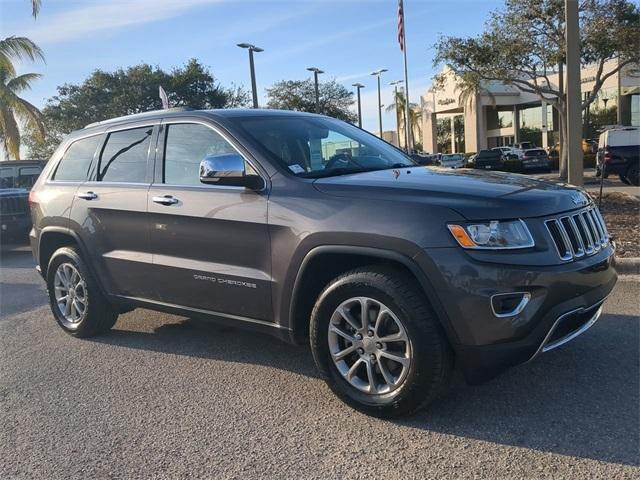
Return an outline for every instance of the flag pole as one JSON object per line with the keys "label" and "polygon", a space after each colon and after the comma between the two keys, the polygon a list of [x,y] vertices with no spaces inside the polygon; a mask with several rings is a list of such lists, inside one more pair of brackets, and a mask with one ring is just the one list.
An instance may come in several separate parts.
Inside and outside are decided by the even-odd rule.
{"label": "flag pole", "polygon": [[407,153],[412,153],[413,148],[412,139],[412,135],[410,117],[409,85],[408,78],[407,54],[406,37],[406,27],[403,0],[399,0],[400,19],[399,19],[402,25],[402,39],[401,48],[403,52],[404,66],[405,100],[405,142]]}

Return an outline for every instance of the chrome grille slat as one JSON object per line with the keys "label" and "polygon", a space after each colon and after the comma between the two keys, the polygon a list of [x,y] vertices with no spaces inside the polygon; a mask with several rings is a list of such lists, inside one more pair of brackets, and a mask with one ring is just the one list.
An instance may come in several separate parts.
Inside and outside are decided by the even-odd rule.
{"label": "chrome grille slat", "polygon": [[604,220],[595,206],[590,206],[578,212],[549,219],[544,222],[561,261],[568,261],[592,255],[598,252],[608,244],[609,237]]}

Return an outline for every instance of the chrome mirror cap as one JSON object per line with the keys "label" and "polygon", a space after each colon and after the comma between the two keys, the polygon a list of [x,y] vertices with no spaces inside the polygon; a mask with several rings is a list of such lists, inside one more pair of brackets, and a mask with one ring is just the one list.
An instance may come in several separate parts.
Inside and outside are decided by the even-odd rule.
{"label": "chrome mirror cap", "polygon": [[199,171],[200,181],[203,183],[211,184],[228,185],[232,183],[239,184],[243,184],[242,180],[245,176],[245,162],[242,156],[238,154],[222,154],[218,155],[208,155],[200,163]]}

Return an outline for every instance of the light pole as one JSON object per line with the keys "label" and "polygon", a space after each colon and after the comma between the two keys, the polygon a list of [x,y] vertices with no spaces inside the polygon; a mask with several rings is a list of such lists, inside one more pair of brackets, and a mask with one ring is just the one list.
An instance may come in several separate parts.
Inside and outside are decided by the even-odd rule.
{"label": "light pole", "polygon": [[398,85],[399,85],[405,82],[402,80],[398,80],[390,82],[390,86],[394,86],[394,98],[396,118],[396,122],[398,141],[398,145],[400,148],[400,120],[398,110]]}
{"label": "light pole", "polygon": [[356,83],[351,86],[356,87],[357,91],[357,98],[358,120],[358,124],[359,128],[362,128],[362,124],[361,105],[361,96],[360,92],[361,88],[364,88],[364,85],[360,83]]}
{"label": "light pole", "polygon": [[313,72],[314,74],[315,96],[315,107],[316,113],[320,113],[319,110],[319,90],[318,75],[324,73],[326,73],[320,69],[316,67],[308,67],[307,70]]}
{"label": "light pole", "polygon": [[251,44],[247,43],[240,43],[236,45],[239,46],[237,47],[248,49],[249,53],[250,72],[251,78],[252,90],[253,104],[253,108],[258,108],[257,90],[255,72],[253,52],[263,52],[263,49]]}
{"label": "light pole", "polygon": [[370,73],[372,75],[377,77],[378,106],[379,120],[379,134],[381,139],[383,134],[382,125],[382,115],[381,92],[381,87],[380,78],[383,73],[389,71],[386,69],[380,69]]}

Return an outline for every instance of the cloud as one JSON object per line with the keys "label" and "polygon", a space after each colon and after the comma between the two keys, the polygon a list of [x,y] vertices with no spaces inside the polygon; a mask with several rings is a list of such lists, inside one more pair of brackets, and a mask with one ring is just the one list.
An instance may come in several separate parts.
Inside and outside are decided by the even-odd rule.
{"label": "cloud", "polygon": [[61,42],[95,35],[96,32],[114,30],[135,25],[139,25],[175,17],[195,7],[210,4],[220,3],[224,0],[122,0],[108,1],[103,2],[62,12],[52,16],[39,18],[36,26],[29,29],[25,32],[25,36],[32,38],[37,44],[47,44]]}

